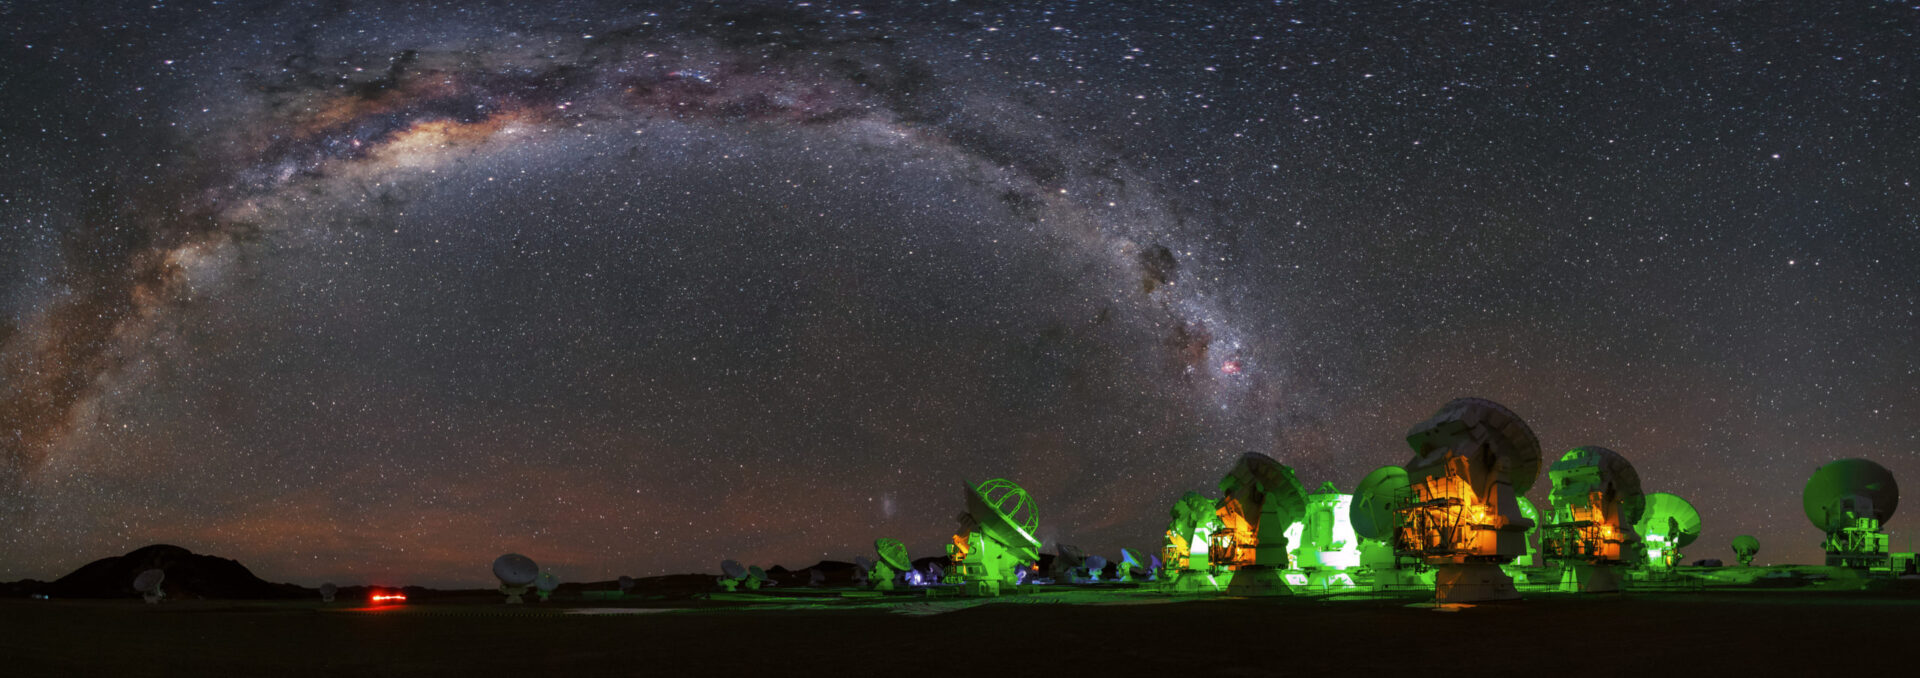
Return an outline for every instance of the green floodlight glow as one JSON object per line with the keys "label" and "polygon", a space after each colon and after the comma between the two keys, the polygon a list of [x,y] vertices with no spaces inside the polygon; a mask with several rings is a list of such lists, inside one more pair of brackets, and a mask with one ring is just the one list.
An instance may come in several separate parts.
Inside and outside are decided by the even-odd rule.
{"label": "green floodlight glow", "polygon": [[1621,590],[1620,567],[1631,557],[1638,537],[1632,526],[1645,508],[1646,501],[1637,473],[1624,456],[1604,447],[1588,446],[1571,449],[1550,466],[1548,474],[1553,486],[1548,497],[1551,513],[1542,535],[1541,553],[1563,565],[1562,591],[1611,592]]}
{"label": "green floodlight glow", "polygon": [[1760,549],[1760,543],[1758,539],[1750,535],[1739,535],[1732,541],[1732,548],[1741,567],[1749,567]]}
{"label": "green floodlight glow", "polygon": [[1007,479],[991,479],[976,486],[963,484],[968,511],[961,518],[961,525],[948,548],[949,556],[968,595],[997,596],[1002,589],[1017,586],[1019,568],[1038,561],[1040,543],[1033,535],[1038,529],[1037,506],[1023,488]]}
{"label": "green floodlight glow", "polygon": [[1228,591],[1237,595],[1283,595],[1292,591],[1280,574],[1291,565],[1288,530],[1304,516],[1307,505],[1306,493],[1291,469],[1261,453],[1245,453],[1218,484],[1223,495],[1215,509],[1221,527],[1212,533],[1209,560],[1232,570]]}
{"label": "green floodlight glow", "polygon": [[1537,508],[1527,497],[1521,496],[1515,498],[1521,513],[1526,519],[1533,522],[1535,527],[1526,531],[1526,554],[1515,558],[1514,565],[1522,567],[1534,567],[1541,566],[1539,525],[1545,522]]}
{"label": "green floodlight glow", "polygon": [[1675,494],[1661,492],[1646,495],[1645,507],[1640,519],[1633,527],[1644,542],[1648,568],[1657,571],[1667,571],[1680,564],[1684,555],[1679,550],[1689,545],[1698,538],[1701,528],[1700,514],[1689,502]]}
{"label": "green floodlight glow", "polygon": [[1350,572],[1360,566],[1360,541],[1351,519],[1354,495],[1341,493],[1332,482],[1325,482],[1317,491],[1308,496],[1306,515],[1302,524],[1294,556],[1296,566],[1309,572],[1309,587],[1322,590],[1352,587]]}
{"label": "green floodlight glow", "polygon": [[1886,568],[1889,564],[1889,541],[1883,525],[1893,516],[1899,500],[1898,487],[1891,472],[1877,463],[1863,459],[1843,459],[1821,466],[1809,480],[1803,494],[1803,508],[1809,520],[1826,534],[1823,544],[1828,565],[1867,568]]}

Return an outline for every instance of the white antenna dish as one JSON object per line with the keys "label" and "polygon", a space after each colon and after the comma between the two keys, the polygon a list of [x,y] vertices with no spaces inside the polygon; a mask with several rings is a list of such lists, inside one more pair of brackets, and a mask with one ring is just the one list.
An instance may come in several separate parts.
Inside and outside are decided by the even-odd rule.
{"label": "white antenna dish", "polygon": [[161,585],[165,578],[165,572],[160,569],[148,569],[137,575],[133,583],[133,588],[142,594],[146,603],[151,604],[158,603],[165,595],[162,589]]}
{"label": "white antenna dish", "polygon": [[334,601],[338,588],[335,584],[330,582],[322,584],[318,589],[323,602],[330,603]]}
{"label": "white antenna dish", "polygon": [[541,572],[537,577],[535,585],[540,591],[549,593],[556,589],[560,584],[560,579],[549,570]]}
{"label": "white antenna dish", "polygon": [[539,568],[533,560],[521,554],[508,553],[498,557],[492,565],[493,574],[502,584],[499,590],[507,596],[506,604],[518,604],[523,602],[521,597],[539,575]]}
{"label": "white antenna dish", "polygon": [[749,575],[748,570],[737,561],[729,559],[722,562],[721,568],[727,578],[737,580],[745,580]]}

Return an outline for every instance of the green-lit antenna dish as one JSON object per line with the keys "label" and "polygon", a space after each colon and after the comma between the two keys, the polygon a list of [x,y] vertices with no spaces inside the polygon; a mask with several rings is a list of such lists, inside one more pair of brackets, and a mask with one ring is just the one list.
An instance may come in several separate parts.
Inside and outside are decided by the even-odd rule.
{"label": "green-lit antenna dish", "polygon": [[1595,446],[1581,446],[1568,451],[1549,468],[1549,477],[1555,481],[1549,496],[1549,505],[1585,504],[1586,497],[1572,495],[1611,488],[1618,500],[1618,517],[1620,526],[1630,526],[1637,523],[1644,510],[1646,498],[1637,472],[1624,456],[1607,448]]}
{"label": "green-lit antenna dish", "polygon": [[1677,530],[1676,541],[1672,546],[1683,549],[1699,537],[1701,526],[1700,517],[1696,509],[1684,499],[1671,493],[1653,493],[1646,495],[1645,508],[1640,521],[1636,522],[1635,529],[1642,536],[1667,534],[1670,529]]}
{"label": "green-lit antenna dish", "polygon": [[897,539],[887,538],[876,539],[875,546],[877,554],[885,564],[897,571],[904,572],[912,569],[911,560],[903,543]]}
{"label": "green-lit antenna dish", "polygon": [[1898,486],[1891,472],[1877,463],[1862,459],[1843,459],[1821,466],[1809,480],[1803,493],[1803,508],[1808,519],[1823,532],[1831,533],[1853,524],[1849,513],[1871,518],[1883,525],[1893,515],[1899,500]]}
{"label": "green-lit antenna dish", "polygon": [[1741,566],[1749,566],[1760,548],[1759,540],[1751,535],[1739,535],[1733,540],[1732,547]]}
{"label": "green-lit antenna dish", "polygon": [[1363,539],[1382,541],[1390,539],[1398,518],[1391,505],[1395,497],[1404,492],[1408,485],[1407,474],[1401,466],[1389,465],[1376,469],[1363,478],[1355,491],[1349,514],[1351,523],[1356,534]]}
{"label": "green-lit antenna dish", "polygon": [[[1515,498],[1522,515],[1530,521],[1534,521],[1537,525],[1541,523],[1541,518],[1534,504],[1527,497],[1521,496]],[[1644,509],[1644,497],[1643,497],[1642,505]]]}
{"label": "green-lit antenna dish", "polygon": [[989,536],[1013,551],[1024,562],[1037,562],[1040,543],[1033,535],[1038,526],[1037,507],[1025,490],[1013,482],[1003,479],[993,479],[968,488],[967,500],[969,513]]}

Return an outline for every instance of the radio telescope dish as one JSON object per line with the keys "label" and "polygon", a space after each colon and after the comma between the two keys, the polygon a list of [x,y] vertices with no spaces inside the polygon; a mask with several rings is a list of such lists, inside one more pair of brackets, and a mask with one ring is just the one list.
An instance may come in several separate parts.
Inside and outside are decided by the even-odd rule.
{"label": "radio telescope dish", "polygon": [[519,554],[505,554],[496,559],[493,564],[492,570],[497,579],[504,585],[515,586],[525,586],[533,583],[538,576],[539,572],[537,565],[531,559]]}
{"label": "radio telescope dish", "polygon": [[1701,522],[1697,510],[1683,498],[1670,493],[1653,493],[1647,495],[1645,509],[1640,521],[1634,526],[1645,544],[1649,567],[1662,570],[1670,569],[1683,561],[1679,550],[1694,542],[1700,534]]}
{"label": "radio telescope dish", "polygon": [[913,569],[907,550],[903,543],[896,539],[884,538],[876,541],[876,551],[880,559],[890,567],[901,572]]}
{"label": "radio telescope dish", "polygon": [[1435,567],[1435,594],[1439,602],[1465,602],[1519,598],[1511,578],[1499,566],[1526,554],[1526,533],[1535,526],[1520,511],[1516,498],[1530,489],[1539,476],[1541,452],[1537,437],[1519,416],[1496,402],[1478,398],[1458,398],[1442,406],[1432,417],[1412,427],[1405,437],[1414,455],[1404,466],[1410,484],[1404,500],[1396,506],[1402,528],[1395,533],[1395,556],[1416,557]]}
{"label": "radio telescope dish", "polygon": [[1823,466],[1810,478],[1803,495],[1803,507],[1809,519],[1827,535],[1823,544],[1829,566],[1862,567],[1885,567],[1889,561],[1889,539],[1883,526],[1894,514],[1899,498],[1898,487],[1890,471],[1876,463],[1862,459],[1842,459]]}
{"label": "radio telescope dish", "polygon": [[729,559],[722,562],[721,568],[725,576],[730,579],[743,580],[749,576],[749,571],[737,561]]}
{"label": "radio telescope dish", "polygon": [[993,479],[974,485],[962,482],[968,511],[960,516],[960,528],[954,536],[950,557],[968,594],[978,596],[997,596],[1003,586],[1017,586],[1021,581],[1022,564],[1038,562],[1040,543],[1034,535],[1038,528],[1037,506],[1023,488],[1007,479]]}
{"label": "radio telescope dish", "polygon": [[132,584],[135,591],[141,593],[146,603],[155,604],[165,597],[162,585],[166,575],[163,569],[148,569],[137,575]]}
{"label": "radio telescope dish", "polygon": [[755,583],[764,585],[771,582],[770,578],[764,570],[756,565],[749,567],[748,572],[750,579]]}
{"label": "radio telescope dish", "polygon": [[1750,535],[1739,535],[1733,540],[1732,547],[1741,566],[1746,567],[1750,566],[1760,547],[1758,539]]}
{"label": "radio telescope dish", "polygon": [[855,558],[854,564],[859,571],[863,573],[872,571],[875,561],[863,555]]}
{"label": "radio telescope dish", "polygon": [[882,590],[894,590],[898,575],[912,570],[911,560],[903,543],[896,539],[888,538],[881,538],[875,540],[875,548],[879,561],[874,565],[872,577],[874,589]]}
{"label": "radio telescope dish", "polygon": [[536,578],[535,586],[542,602],[547,601],[560,584],[559,578],[550,571],[542,571]]}
{"label": "radio telescope dish", "polygon": [[1639,540],[1632,527],[1643,512],[1646,500],[1636,471],[1622,455],[1604,447],[1587,446],[1571,449],[1553,463],[1548,472],[1552,485],[1548,500],[1552,511],[1542,548],[1547,556],[1564,564],[1561,590],[1571,592],[1615,592],[1621,589],[1619,567],[1629,558],[1630,546]]}
{"label": "radio telescope dish", "polygon": [[1360,538],[1376,541],[1389,540],[1399,517],[1392,509],[1392,503],[1408,486],[1407,473],[1403,467],[1390,465],[1376,469],[1363,478],[1356,489],[1349,510],[1351,523],[1355,532]]}
{"label": "radio telescope dish", "polygon": [[1215,512],[1221,526],[1210,535],[1207,561],[1234,571],[1227,590],[1234,595],[1285,595],[1293,592],[1281,572],[1290,566],[1287,529],[1305,516],[1308,503],[1307,493],[1290,468],[1263,454],[1245,453],[1218,484],[1222,494]]}
{"label": "radio telescope dish", "polygon": [[1808,519],[1823,532],[1831,533],[1851,525],[1854,518],[1870,518],[1884,524],[1893,516],[1899,500],[1898,486],[1891,472],[1877,463],[1863,459],[1843,459],[1821,466],[1808,481],[1803,494],[1803,508]]}
{"label": "radio telescope dish", "polygon": [[1049,574],[1055,583],[1078,583],[1078,570],[1083,567],[1087,558],[1083,551],[1076,546],[1064,544],[1056,544],[1057,555],[1052,560]]}
{"label": "radio telescope dish", "polygon": [[1117,577],[1120,582],[1131,582],[1137,577],[1145,576],[1147,567],[1139,552],[1132,549],[1123,548],[1121,560],[1117,568]]}
{"label": "radio telescope dish", "polygon": [[539,575],[539,568],[532,559],[519,554],[509,553],[499,557],[493,562],[492,569],[494,575],[502,584],[499,590],[507,596],[506,604],[522,604],[522,596]]}
{"label": "radio telescope dish", "polygon": [[329,603],[333,602],[337,594],[338,588],[335,584],[330,582],[322,584],[318,589],[323,602]]}
{"label": "radio telescope dish", "polygon": [[1091,555],[1086,557],[1084,564],[1084,568],[1088,572],[1088,576],[1091,581],[1099,581],[1104,569],[1108,563],[1104,557],[1096,555]]}

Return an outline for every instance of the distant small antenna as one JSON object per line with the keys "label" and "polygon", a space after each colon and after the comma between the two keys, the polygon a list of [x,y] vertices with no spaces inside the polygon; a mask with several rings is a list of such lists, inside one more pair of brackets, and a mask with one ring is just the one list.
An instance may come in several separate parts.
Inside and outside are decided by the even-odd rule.
{"label": "distant small antenna", "polygon": [[553,592],[560,584],[560,579],[549,570],[541,572],[537,577],[535,583],[541,603],[549,600]]}
{"label": "distant small antenna", "polygon": [[1085,561],[1085,569],[1088,573],[1088,577],[1089,581],[1096,582],[1100,580],[1102,573],[1108,562],[1104,557],[1096,555],[1088,555]]}
{"label": "distant small antenna", "polygon": [[723,574],[716,582],[726,591],[735,591],[739,585],[745,582],[750,577],[747,569],[737,561],[729,559],[722,561],[721,566]]}
{"label": "distant small antenna", "polygon": [[319,592],[323,603],[330,603],[334,601],[338,588],[334,583],[323,583],[319,588]]}
{"label": "distant small antenna", "polygon": [[507,596],[506,604],[519,604],[523,602],[522,597],[529,585],[533,584],[539,573],[539,568],[533,560],[523,555],[510,553],[497,557],[492,566],[493,573],[502,584],[499,590]]}
{"label": "distant small antenna", "polygon": [[144,601],[149,604],[158,604],[166,595],[161,587],[166,575],[162,569],[149,569],[140,573],[133,582],[133,588],[142,594]]}
{"label": "distant small antenna", "polygon": [[773,581],[762,568],[756,565],[749,568],[747,585],[750,590],[756,590],[763,586],[774,586],[778,583]]}
{"label": "distant small antenna", "polygon": [[875,548],[880,561],[875,567],[873,575],[875,588],[879,590],[893,590],[897,575],[912,569],[911,560],[903,543],[896,539],[882,538],[875,541]]}

